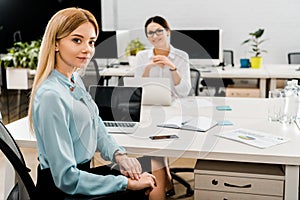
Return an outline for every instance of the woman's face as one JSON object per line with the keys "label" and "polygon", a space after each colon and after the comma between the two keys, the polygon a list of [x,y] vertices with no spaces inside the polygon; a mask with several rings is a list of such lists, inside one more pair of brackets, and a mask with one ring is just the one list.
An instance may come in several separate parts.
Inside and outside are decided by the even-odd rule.
{"label": "woman's face", "polygon": [[164,27],[157,23],[153,22],[151,22],[147,27],[147,37],[148,39],[155,48],[160,48],[164,49],[168,47],[169,44],[168,37],[170,33],[170,32],[165,29]]}
{"label": "woman's face", "polygon": [[63,68],[69,70],[76,68],[81,68],[87,65],[94,54],[95,48],[96,34],[95,29],[92,23],[88,22],[81,25],[76,29],[69,35],[67,37],[63,38],[56,43],[56,64],[59,68]]}

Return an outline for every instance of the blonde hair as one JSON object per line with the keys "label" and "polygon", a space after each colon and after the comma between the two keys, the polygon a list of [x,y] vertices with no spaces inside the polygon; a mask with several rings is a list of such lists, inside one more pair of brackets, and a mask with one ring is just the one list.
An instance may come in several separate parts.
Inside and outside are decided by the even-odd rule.
{"label": "blonde hair", "polygon": [[76,29],[81,25],[87,22],[93,23],[97,37],[99,32],[98,24],[93,14],[88,11],[84,9],[72,7],[70,8],[63,9],[54,14],[48,23],[42,40],[38,62],[37,70],[32,89],[31,93],[28,113],[30,126],[31,131],[34,132],[32,115],[34,98],[36,92],[39,87],[47,78],[54,69],[55,63],[55,43],[61,39],[66,37],[72,33]]}

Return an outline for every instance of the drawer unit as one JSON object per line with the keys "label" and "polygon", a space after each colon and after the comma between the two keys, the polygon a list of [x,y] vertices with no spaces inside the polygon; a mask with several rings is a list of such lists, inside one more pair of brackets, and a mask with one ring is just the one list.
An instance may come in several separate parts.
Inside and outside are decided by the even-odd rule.
{"label": "drawer unit", "polygon": [[204,199],[206,200],[211,199],[231,199],[270,199],[283,199],[284,191],[284,173],[281,165],[266,164],[248,163],[236,162],[220,161],[198,160],[195,167],[195,199],[199,200]]}
{"label": "drawer unit", "polygon": [[256,195],[250,194],[234,193],[222,192],[199,190],[195,190],[194,196],[195,194],[195,200],[281,200],[284,198],[282,197],[272,196]]}
{"label": "drawer unit", "polygon": [[256,98],[260,97],[260,92],[259,88],[241,88],[227,87],[226,90],[226,97],[254,97]]}

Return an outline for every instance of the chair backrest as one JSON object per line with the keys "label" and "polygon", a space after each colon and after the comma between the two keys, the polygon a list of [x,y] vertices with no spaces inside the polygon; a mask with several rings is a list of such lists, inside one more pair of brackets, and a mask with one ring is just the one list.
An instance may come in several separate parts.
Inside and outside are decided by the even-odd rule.
{"label": "chair backrest", "polygon": [[289,53],[288,54],[288,64],[300,64],[300,52],[291,52]]}
{"label": "chair backrest", "polygon": [[194,68],[190,68],[191,84],[192,87],[190,92],[189,96],[198,96],[199,92],[200,76],[200,72],[199,70]]}
{"label": "chair backrest", "polygon": [[27,168],[25,161],[21,152],[19,148],[14,139],[5,126],[1,121],[0,124],[0,148],[3,153],[12,165],[13,166],[16,173],[16,184],[14,188],[12,190],[7,199],[16,199],[16,197],[18,197],[17,199],[34,199],[35,191],[35,185],[29,173],[30,171],[31,170]]}
{"label": "chair backrest", "polygon": [[228,65],[232,65],[230,66],[234,67],[234,54],[233,50],[225,50],[224,48],[223,53],[223,62],[225,66]]}
{"label": "chair backrest", "polygon": [[86,87],[87,90],[90,85],[97,85],[100,79],[99,68],[99,67],[96,60],[93,57],[90,62],[86,69],[85,68],[84,75],[83,74],[82,79]]}

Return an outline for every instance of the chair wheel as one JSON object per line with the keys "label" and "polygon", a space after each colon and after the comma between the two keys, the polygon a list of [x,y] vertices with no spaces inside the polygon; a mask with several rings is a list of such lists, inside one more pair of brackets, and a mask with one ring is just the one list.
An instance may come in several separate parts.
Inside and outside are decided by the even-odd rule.
{"label": "chair wheel", "polygon": [[189,188],[186,190],[186,195],[184,196],[189,197],[190,197],[194,195],[194,190],[193,190]]}

